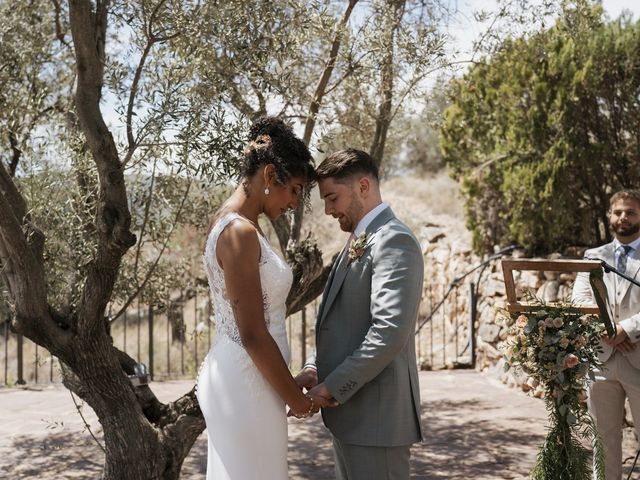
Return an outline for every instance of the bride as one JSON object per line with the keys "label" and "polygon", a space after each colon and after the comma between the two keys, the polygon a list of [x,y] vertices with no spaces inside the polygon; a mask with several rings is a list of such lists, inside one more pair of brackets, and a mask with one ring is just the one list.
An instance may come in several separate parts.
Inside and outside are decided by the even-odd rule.
{"label": "bride", "polygon": [[248,480],[252,479],[279,480],[287,478],[287,426],[285,403],[297,418],[309,417],[330,403],[325,399],[304,394],[290,373],[287,365],[290,357],[285,326],[285,303],[292,281],[292,274],[288,265],[272,248],[260,228],[257,217],[263,213],[272,220],[295,207],[302,197],[306,186],[314,177],[311,155],[306,147],[279,118],[263,117],[252,125],[241,168],[242,182],[216,214],[204,249],[204,264],[212,294],[216,323],[216,340],[205,359],[197,378],[197,397],[206,422],[208,433],[207,479]]}

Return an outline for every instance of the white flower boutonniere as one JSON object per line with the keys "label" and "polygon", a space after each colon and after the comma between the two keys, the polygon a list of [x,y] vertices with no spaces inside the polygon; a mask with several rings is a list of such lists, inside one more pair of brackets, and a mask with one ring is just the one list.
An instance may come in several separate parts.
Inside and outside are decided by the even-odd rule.
{"label": "white flower boutonniere", "polygon": [[365,231],[356,238],[352,240],[349,246],[348,253],[348,264],[359,259],[364,253],[366,249],[369,245],[370,237]]}

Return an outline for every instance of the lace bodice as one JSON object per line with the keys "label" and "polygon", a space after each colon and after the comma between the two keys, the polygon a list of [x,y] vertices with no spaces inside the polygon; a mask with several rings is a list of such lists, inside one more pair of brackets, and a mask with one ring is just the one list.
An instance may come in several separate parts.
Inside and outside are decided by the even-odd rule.
{"label": "lace bodice", "polygon": [[[263,296],[264,314],[268,329],[287,361],[289,354],[285,322],[286,311],[285,302],[292,283],[292,273],[290,267],[273,249],[265,237],[258,233],[258,237],[261,248],[261,254],[259,264],[259,270]],[[235,212],[229,212],[221,217],[213,227],[208,237],[203,260],[206,273],[211,291],[215,317],[216,331],[215,343],[223,339],[229,339],[242,347],[242,342],[225,287],[224,272],[217,261],[216,252],[217,242],[220,235],[229,224],[234,221],[250,221]]]}

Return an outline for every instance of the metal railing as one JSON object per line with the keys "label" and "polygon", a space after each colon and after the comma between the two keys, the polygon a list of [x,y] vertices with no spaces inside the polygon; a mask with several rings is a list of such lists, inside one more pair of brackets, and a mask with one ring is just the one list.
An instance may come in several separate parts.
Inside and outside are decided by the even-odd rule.
{"label": "metal railing", "polygon": [[[160,380],[186,378],[195,378],[199,367],[215,339],[213,311],[208,293],[203,291],[196,294],[184,302],[173,302],[153,308],[147,305],[135,304],[110,324],[110,332],[114,345],[147,367],[151,380]],[[58,360],[44,349],[22,336],[11,331],[8,322],[0,323],[0,360],[1,370],[0,385],[8,386],[29,384],[61,382]],[[318,299],[308,305],[306,309],[287,319],[289,336],[293,359],[292,368],[297,368],[303,364],[310,346],[314,344],[313,327],[318,306]]]}
{"label": "metal railing", "polygon": [[[416,331],[418,354],[422,368],[476,368],[476,324],[479,289],[485,269],[494,261],[520,247],[519,245],[510,245],[492,255],[460,276],[456,277],[446,286],[442,288],[442,297],[433,305],[432,287],[428,286],[430,310],[424,318],[419,319]],[[461,309],[467,315],[467,337],[464,349],[459,352],[459,321],[460,311],[457,300],[464,280],[476,271],[478,272],[476,279],[467,284],[468,292],[468,302],[465,308]],[[442,343],[440,347],[442,354],[442,363],[434,362],[434,345],[433,338],[434,326],[438,312],[441,312],[442,320]],[[427,357],[421,356],[422,334],[423,328],[427,325],[429,326],[430,352]],[[452,344],[446,342],[446,331],[451,332],[452,325],[455,339],[455,349],[449,348],[449,354],[452,358],[450,362],[447,361],[447,346]],[[452,319],[448,329],[445,321],[447,306],[453,306],[453,313],[448,316]],[[450,298],[453,293],[454,297],[453,303]],[[469,351],[468,356],[464,356]]]}

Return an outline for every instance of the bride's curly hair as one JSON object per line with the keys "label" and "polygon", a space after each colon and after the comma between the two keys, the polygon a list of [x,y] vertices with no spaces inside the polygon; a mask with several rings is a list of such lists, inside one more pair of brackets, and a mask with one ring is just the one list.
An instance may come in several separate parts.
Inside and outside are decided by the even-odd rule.
{"label": "bride's curly hair", "polygon": [[295,135],[290,126],[286,125],[281,118],[270,116],[265,116],[256,120],[250,128],[248,135],[248,142],[243,151],[243,157],[240,168],[240,172],[246,188],[247,182],[263,165],[272,164],[275,168],[276,180],[283,185],[293,177],[300,177],[305,179],[306,183],[304,190],[304,202],[308,203],[309,193],[316,179],[315,171],[312,156],[304,142]]}

